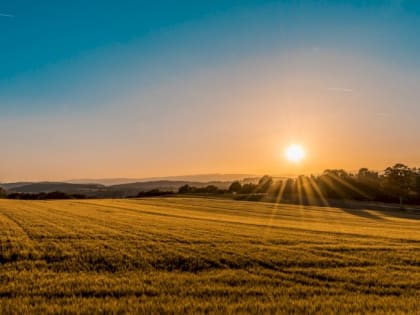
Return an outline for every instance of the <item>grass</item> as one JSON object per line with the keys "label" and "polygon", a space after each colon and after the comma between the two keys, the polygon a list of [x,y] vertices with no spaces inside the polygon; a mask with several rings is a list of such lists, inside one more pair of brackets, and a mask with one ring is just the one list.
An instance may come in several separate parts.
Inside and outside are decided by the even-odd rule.
{"label": "grass", "polygon": [[0,314],[94,313],[121,314],[129,313],[164,314],[205,313],[214,314],[253,313],[286,314],[319,313],[342,313],[415,314],[420,308],[420,214],[392,211],[350,210],[335,208],[285,205],[199,198],[154,198],[150,199],[108,200],[27,201],[0,200]]}

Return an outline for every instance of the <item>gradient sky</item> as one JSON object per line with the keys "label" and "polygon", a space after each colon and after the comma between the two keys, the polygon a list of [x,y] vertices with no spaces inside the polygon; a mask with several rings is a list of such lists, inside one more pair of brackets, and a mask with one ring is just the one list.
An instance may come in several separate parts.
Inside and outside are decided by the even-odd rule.
{"label": "gradient sky", "polygon": [[[78,178],[141,177],[211,173],[243,173],[283,175],[320,172],[327,167],[354,170],[364,166],[378,170],[397,162],[420,167],[420,1],[216,1],[104,1],[36,1],[2,0],[0,4],[0,124],[1,146],[0,181],[31,180],[56,180]],[[283,150],[291,143],[301,143],[307,152],[306,160],[297,166],[284,160]]]}

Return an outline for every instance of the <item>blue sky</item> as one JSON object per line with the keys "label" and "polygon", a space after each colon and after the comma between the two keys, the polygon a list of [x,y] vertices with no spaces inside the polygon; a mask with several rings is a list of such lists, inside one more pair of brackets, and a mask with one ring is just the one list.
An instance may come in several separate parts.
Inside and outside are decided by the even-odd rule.
{"label": "blue sky", "polygon": [[[416,1],[124,1],[15,1],[1,0],[0,7],[0,131],[6,136],[7,169],[0,169],[0,175],[8,179],[39,178],[66,178],[74,176],[61,170],[73,159],[78,161],[80,168],[74,170],[79,177],[138,176],[173,175],[197,172],[293,172],[285,166],[274,167],[276,158],[255,157],[236,169],[234,162],[246,152],[255,152],[256,147],[246,145],[246,139],[228,129],[244,128],[253,117],[256,125],[268,117],[278,114],[289,119],[280,124],[293,124],[290,117],[302,116],[302,121],[310,120],[309,106],[317,107],[324,120],[337,111],[336,96],[330,95],[333,90],[342,97],[355,89],[352,85],[365,81],[363,94],[342,101],[343,115],[379,113],[383,117],[396,114],[404,126],[394,141],[404,142],[413,130],[411,123],[412,116],[420,114],[416,86],[419,82],[420,60],[420,3]],[[267,117],[254,113],[250,103],[243,115],[235,115],[245,98],[244,90],[257,92],[268,87],[267,95],[278,93],[265,105],[263,100],[257,107],[267,113]],[[274,121],[260,137],[269,138],[280,132],[279,143],[290,141],[310,142],[299,130],[287,140]],[[194,161],[201,156],[188,154],[204,135],[213,134],[208,146],[200,148],[208,158],[201,164]],[[307,92],[315,98],[319,83],[324,82],[328,100],[310,105],[301,100]],[[407,143],[401,150],[406,155],[394,156],[410,163],[420,163],[419,151],[408,151]],[[197,133],[197,140],[189,136],[180,147],[174,148],[168,134],[176,134],[185,140],[184,128],[190,133]],[[386,161],[370,153],[363,157],[371,167],[382,167]],[[219,140],[224,132],[238,138],[238,148]],[[380,121],[371,141],[377,141],[389,122]],[[119,148],[120,157],[104,158],[109,147]],[[319,171],[324,165],[320,163],[307,166],[303,171]],[[62,141],[81,147],[71,152],[63,146]],[[302,91],[289,87],[291,78],[295,78],[295,85],[305,86]],[[91,143],[98,143],[102,134],[109,142],[90,148]],[[139,140],[139,147],[130,147],[131,136]],[[136,161],[154,166],[135,169]],[[232,150],[224,160],[218,156],[228,148]],[[180,160],[170,161],[164,157],[174,153]],[[342,159],[343,167],[358,167]],[[371,122],[366,122],[361,126],[370,132]],[[286,100],[296,99],[296,106],[287,105]],[[34,164],[28,165],[27,156],[34,156]],[[48,160],[54,153],[61,162]],[[98,159],[105,160],[104,165],[96,166]],[[332,141],[319,138],[318,143]],[[411,136],[409,143],[419,140]],[[381,87],[388,87],[381,96]],[[114,166],[126,164],[127,169]]]}

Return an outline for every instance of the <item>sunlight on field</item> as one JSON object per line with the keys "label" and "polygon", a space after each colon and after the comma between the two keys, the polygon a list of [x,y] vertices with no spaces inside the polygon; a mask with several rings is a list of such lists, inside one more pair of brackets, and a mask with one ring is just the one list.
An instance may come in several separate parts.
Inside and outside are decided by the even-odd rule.
{"label": "sunlight on field", "polygon": [[347,313],[351,312],[394,313],[414,313],[420,309],[420,243],[419,214],[413,213],[297,206],[198,198],[161,198],[159,199],[38,201],[22,201],[0,200],[0,297],[0,313],[54,313],[58,312],[83,313],[109,312],[148,313],[259,313],[263,312],[282,313]]}

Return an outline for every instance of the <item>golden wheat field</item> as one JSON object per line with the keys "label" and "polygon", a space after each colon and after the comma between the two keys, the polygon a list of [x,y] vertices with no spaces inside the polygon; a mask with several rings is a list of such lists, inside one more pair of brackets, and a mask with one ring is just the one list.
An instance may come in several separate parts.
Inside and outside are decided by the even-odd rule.
{"label": "golden wheat field", "polygon": [[208,198],[167,198],[111,200],[27,201],[0,200],[0,314],[50,313],[167,314],[300,313],[342,313],[414,314],[420,311],[420,214],[412,212],[357,210],[210,199]]}

